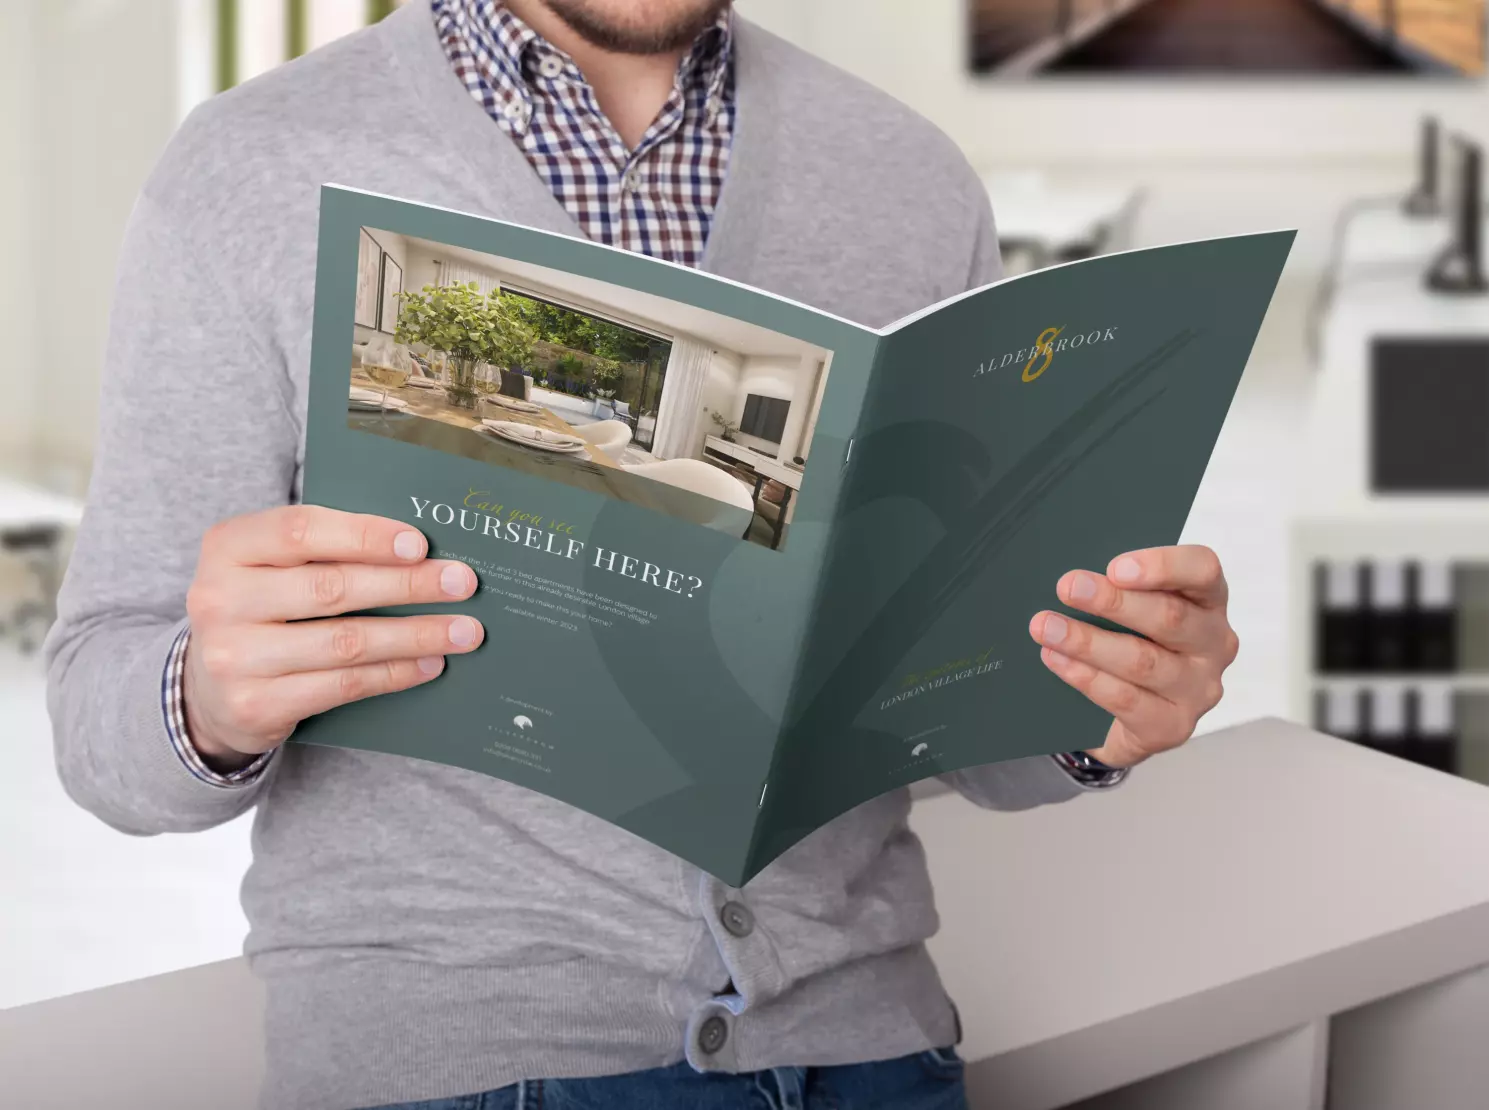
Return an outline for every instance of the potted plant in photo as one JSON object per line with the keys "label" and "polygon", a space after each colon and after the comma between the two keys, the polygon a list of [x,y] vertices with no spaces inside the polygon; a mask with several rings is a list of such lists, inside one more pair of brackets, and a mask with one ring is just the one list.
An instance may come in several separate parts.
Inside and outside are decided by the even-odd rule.
{"label": "potted plant in photo", "polygon": [[425,285],[422,291],[397,294],[402,302],[395,337],[402,343],[422,343],[449,356],[445,398],[456,407],[475,408],[479,394],[482,364],[508,365],[525,360],[532,350],[533,333],[496,289],[483,295],[476,282],[443,286]]}
{"label": "potted plant in photo", "polygon": [[595,395],[594,414],[598,417],[614,416],[615,408],[613,401],[621,381],[622,373],[621,367],[613,361],[607,361],[594,368],[594,391]]}
{"label": "potted plant in photo", "polygon": [[712,422],[721,428],[720,437],[728,442],[735,442],[735,436],[739,429],[738,425],[728,420],[723,413],[716,410],[710,410],[709,415]]}

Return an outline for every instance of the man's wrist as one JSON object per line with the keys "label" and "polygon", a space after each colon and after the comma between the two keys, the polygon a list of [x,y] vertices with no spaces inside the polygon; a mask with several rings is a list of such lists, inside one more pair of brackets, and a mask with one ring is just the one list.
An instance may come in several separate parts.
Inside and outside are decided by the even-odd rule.
{"label": "man's wrist", "polygon": [[222,775],[227,775],[239,772],[254,762],[259,757],[250,753],[244,753],[230,747],[216,743],[200,725],[193,721],[189,703],[186,710],[187,734],[185,740],[194,750],[209,770]]}
{"label": "man's wrist", "polygon": [[[162,708],[167,735],[175,752],[188,771],[201,782],[220,788],[242,788],[257,782],[273,754],[254,756],[197,739],[188,723],[189,709],[185,692],[186,656],[190,641],[190,630],[188,626],[179,633],[171,648],[162,681]],[[198,735],[206,735],[198,728]]]}

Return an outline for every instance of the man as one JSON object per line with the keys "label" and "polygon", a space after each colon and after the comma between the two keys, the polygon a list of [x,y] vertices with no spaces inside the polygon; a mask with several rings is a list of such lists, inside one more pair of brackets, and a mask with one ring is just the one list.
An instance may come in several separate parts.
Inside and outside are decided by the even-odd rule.
{"label": "man", "polygon": [[[123,253],[90,503],[48,649],[59,772],[72,797],[117,829],[141,835],[212,827],[256,805],[253,864],[243,887],[251,964],[267,985],[267,1107],[353,1108],[425,1101],[443,1107],[962,1107],[957,1020],[923,945],[937,921],[904,790],[866,803],[800,844],[740,891],[587,814],[491,778],[431,763],[349,750],[281,745],[299,720],[343,702],[437,680],[446,655],[473,650],[486,632],[468,617],[346,618],[340,614],[399,603],[461,601],[477,587],[468,567],[428,559],[425,537],[401,523],[295,506],[309,358],[318,187],[329,180],[595,239],[706,269],[876,326],[997,275],[992,217],[978,181],[946,138],[892,100],[733,17],[724,0],[414,0],[384,22],[204,105],[183,127],[140,196]],[[1110,787],[1142,759],[1183,743],[1215,700],[1235,648],[1218,561],[1202,547],[1120,554],[1105,571],[1071,571],[1054,586],[1064,602],[1146,633],[1147,641],[1041,611],[1029,626],[1048,667],[1115,716],[1106,737],[1069,737],[1072,756],[1020,760],[949,776],[983,806],[1020,809]],[[211,1058],[240,1046],[183,1043],[180,1053]]]}

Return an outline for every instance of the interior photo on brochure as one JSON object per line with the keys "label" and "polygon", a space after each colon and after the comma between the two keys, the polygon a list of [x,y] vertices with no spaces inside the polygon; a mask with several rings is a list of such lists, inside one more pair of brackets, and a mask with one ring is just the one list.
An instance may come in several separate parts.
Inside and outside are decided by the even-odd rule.
{"label": "interior photo on brochure", "polygon": [[579,806],[739,886],[797,841],[852,806],[905,784],[962,768],[1059,750],[1104,728],[1105,715],[1046,669],[1026,628],[1067,569],[1104,567],[1116,553],[1177,542],[1293,240],[1288,230],[1128,251],[1037,271],[968,292],[878,331],[713,275],[565,236],[328,184],[322,191],[304,501],[404,521],[426,534],[432,556],[467,562],[481,583],[462,610],[485,624],[486,642],[426,686],[342,707],[302,723],[293,741],[397,754],[483,772]]}

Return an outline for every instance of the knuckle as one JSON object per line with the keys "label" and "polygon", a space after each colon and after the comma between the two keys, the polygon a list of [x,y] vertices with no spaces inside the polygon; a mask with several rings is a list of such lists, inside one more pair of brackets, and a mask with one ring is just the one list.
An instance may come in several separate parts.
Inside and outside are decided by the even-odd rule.
{"label": "knuckle", "polygon": [[358,700],[368,693],[368,683],[365,674],[359,668],[346,668],[337,672],[337,693],[340,701],[344,703]]}
{"label": "knuckle", "polygon": [[1114,714],[1119,716],[1130,713],[1136,709],[1138,704],[1138,690],[1125,682],[1116,686],[1108,700],[1110,708]]}
{"label": "knuckle", "polygon": [[201,540],[201,550],[204,555],[213,555],[224,546],[225,533],[229,525],[227,521],[220,521],[213,524],[206,529]]}
{"label": "knuckle", "polygon": [[347,590],[346,574],[340,567],[332,565],[314,567],[311,577],[310,586],[313,599],[318,605],[329,608],[337,606],[344,600]]}
{"label": "knuckle", "polygon": [[1210,586],[1219,582],[1223,574],[1222,566],[1218,556],[1214,550],[1208,547],[1202,547],[1199,552],[1199,572],[1206,586]]}
{"label": "knuckle", "polygon": [[280,537],[286,549],[292,552],[303,552],[310,547],[313,528],[313,512],[309,506],[298,505],[285,508],[282,512],[280,526]]}
{"label": "knuckle", "polygon": [[1226,665],[1234,662],[1238,657],[1240,650],[1240,640],[1234,629],[1227,628],[1226,634],[1223,646],[1223,655]]}
{"label": "knuckle", "polygon": [[186,612],[193,625],[198,627],[211,623],[223,614],[224,598],[222,594],[211,586],[198,580],[189,587],[186,598]]}
{"label": "knuckle", "polygon": [[251,734],[257,732],[263,723],[263,701],[250,686],[241,684],[231,687],[224,695],[224,709],[229,722],[235,729]]}
{"label": "knuckle", "polygon": [[1222,682],[1217,676],[1206,683],[1203,693],[1204,704],[1207,711],[1219,704],[1224,695],[1224,688]]}
{"label": "knuckle", "polygon": [[204,672],[215,681],[221,682],[229,678],[235,671],[236,653],[216,639],[209,639],[204,641],[194,640],[193,645],[197,650],[200,664]]}
{"label": "knuckle", "polygon": [[421,620],[414,624],[412,647],[418,656],[438,654],[446,650],[449,640],[447,623],[443,621],[435,622]]}
{"label": "knuckle", "polygon": [[1181,598],[1171,594],[1161,596],[1158,618],[1159,627],[1165,633],[1176,633],[1184,627],[1189,615],[1189,605]]}
{"label": "knuckle", "polygon": [[344,621],[332,630],[330,646],[333,658],[339,663],[348,664],[356,662],[364,657],[367,649],[366,637],[363,629],[354,622]]}
{"label": "knuckle", "polygon": [[1145,641],[1137,641],[1132,664],[1132,671],[1136,679],[1140,682],[1151,680],[1156,674],[1160,665],[1160,655],[1158,649],[1152,644]]}

